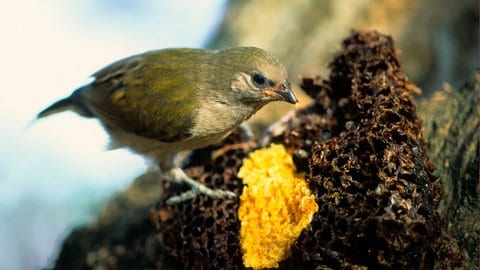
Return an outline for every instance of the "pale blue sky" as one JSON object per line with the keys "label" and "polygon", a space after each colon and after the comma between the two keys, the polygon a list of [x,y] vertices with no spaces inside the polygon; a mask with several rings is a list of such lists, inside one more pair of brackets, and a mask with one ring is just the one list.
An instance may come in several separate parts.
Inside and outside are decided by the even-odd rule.
{"label": "pale blue sky", "polygon": [[127,186],[131,180],[143,172],[147,165],[144,160],[123,150],[103,151],[108,139],[96,121],[82,119],[71,113],[64,113],[32,124],[35,114],[50,103],[69,94],[77,87],[84,83],[93,72],[117,59],[147,50],[168,47],[201,47],[206,42],[221,18],[225,0],[197,1],[115,0],[43,0],[10,1],[1,8],[0,15],[0,31],[2,38],[0,45],[0,74],[2,81],[0,104],[0,253],[0,269],[38,269],[49,265],[56,254],[59,243],[74,225],[87,221],[99,211],[109,196]]}

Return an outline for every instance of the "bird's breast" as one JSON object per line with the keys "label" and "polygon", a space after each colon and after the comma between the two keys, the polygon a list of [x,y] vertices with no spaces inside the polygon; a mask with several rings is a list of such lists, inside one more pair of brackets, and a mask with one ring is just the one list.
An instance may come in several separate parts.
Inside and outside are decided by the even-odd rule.
{"label": "bird's breast", "polygon": [[194,120],[194,126],[191,130],[192,137],[204,137],[208,140],[212,140],[215,144],[224,138],[233,131],[238,128],[240,124],[249,118],[249,117],[256,111],[248,107],[242,106],[234,106],[230,104],[214,102],[214,103],[206,104],[198,108]]}

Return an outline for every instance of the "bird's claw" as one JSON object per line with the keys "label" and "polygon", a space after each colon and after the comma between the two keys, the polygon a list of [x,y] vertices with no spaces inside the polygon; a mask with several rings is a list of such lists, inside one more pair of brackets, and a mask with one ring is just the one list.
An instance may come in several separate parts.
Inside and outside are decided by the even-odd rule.
{"label": "bird's claw", "polygon": [[173,168],[172,171],[172,175],[176,182],[185,183],[191,187],[191,189],[179,195],[172,197],[166,200],[167,205],[172,205],[180,203],[186,201],[195,197],[198,195],[203,194],[213,199],[232,199],[237,196],[234,192],[217,189],[212,189],[199,182],[194,180],[187,176],[181,168]]}

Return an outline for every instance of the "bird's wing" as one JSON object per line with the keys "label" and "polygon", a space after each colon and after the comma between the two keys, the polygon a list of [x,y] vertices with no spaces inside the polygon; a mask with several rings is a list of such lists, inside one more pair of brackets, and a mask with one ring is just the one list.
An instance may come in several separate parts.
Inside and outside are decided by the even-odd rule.
{"label": "bird's wing", "polygon": [[[169,142],[179,141],[189,137],[193,119],[199,100],[195,96],[198,87],[195,83],[195,77],[194,64],[182,61],[181,52],[171,51],[156,51],[126,58],[108,66],[93,75],[95,80],[82,91],[82,95],[94,115],[98,118],[108,127],[119,128],[138,135],[153,138],[160,141]],[[193,54],[200,53],[192,50]]]}

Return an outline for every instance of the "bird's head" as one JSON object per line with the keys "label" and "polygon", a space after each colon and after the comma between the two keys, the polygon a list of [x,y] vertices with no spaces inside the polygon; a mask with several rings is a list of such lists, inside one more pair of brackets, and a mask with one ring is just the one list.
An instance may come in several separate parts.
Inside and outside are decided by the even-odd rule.
{"label": "bird's head", "polygon": [[227,81],[229,85],[226,87],[229,91],[228,96],[234,97],[236,101],[249,105],[259,107],[273,101],[285,101],[294,104],[298,102],[292,90],[291,84],[289,83],[286,68],[271,54],[265,50],[253,47],[237,47],[220,51],[215,54],[216,60],[220,68],[217,72],[222,74],[221,77]]}

